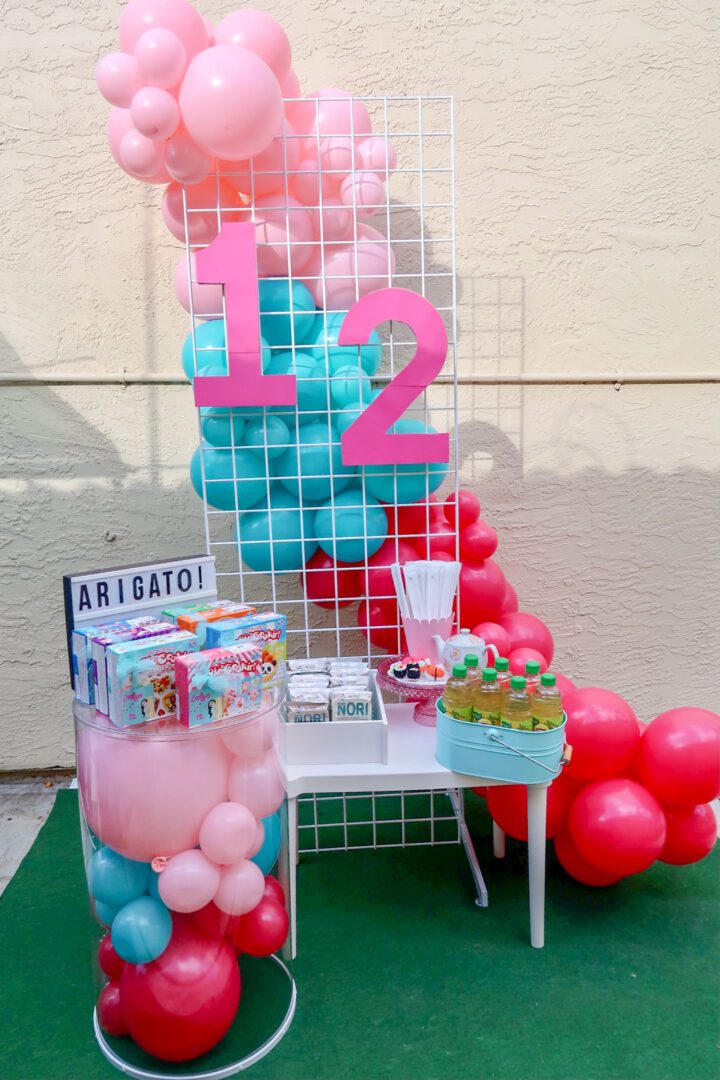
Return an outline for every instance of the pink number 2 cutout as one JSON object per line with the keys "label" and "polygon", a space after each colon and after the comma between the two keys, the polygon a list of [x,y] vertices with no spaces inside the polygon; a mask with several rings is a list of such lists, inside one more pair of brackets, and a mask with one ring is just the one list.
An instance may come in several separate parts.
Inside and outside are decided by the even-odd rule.
{"label": "pink number 2 cutout", "polygon": [[391,381],[380,394],[342,434],[342,462],[347,465],[385,465],[448,462],[450,457],[449,435],[438,433],[388,433],[388,428],[395,423],[425,388],[431,384],[442,368],[447,352],[448,341],[444,323],[439,313],[425,298],[409,290],[391,287],[367,294],[350,308],[338,335],[338,345],[363,345],[368,343],[370,332],[383,322],[391,320],[405,323],[415,334],[417,345],[413,359]]}
{"label": "pink number 2 cutout", "polygon": [[[228,374],[224,376],[196,376],[194,383],[195,403],[197,407],[294,405],[296,401],[296,380],[294,375],[264,375],[262,371],[255,227],[251,222],[224,224],[215,240],[196,255],[197,280],[204,284],[223,284],[225,293],[226,336],[228,359]],[[292,301],[288,288],[288,304]]]}

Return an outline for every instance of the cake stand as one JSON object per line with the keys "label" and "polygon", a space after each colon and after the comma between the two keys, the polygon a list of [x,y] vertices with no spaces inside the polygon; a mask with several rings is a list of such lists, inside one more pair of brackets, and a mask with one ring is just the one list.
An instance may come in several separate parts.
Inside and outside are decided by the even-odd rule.
{"label": "cake stand", "polygon": [[436,726],[436,705],[444,690],[445,683],[424,683],[407,680],[404,682],[393,677],[389,670],[392,664],[403,658],[398,655],[385,657],[377,666],[377,684],[383,690],[397,696],[400,702],[414,704],[413,720],[421,726],[432,727]]}

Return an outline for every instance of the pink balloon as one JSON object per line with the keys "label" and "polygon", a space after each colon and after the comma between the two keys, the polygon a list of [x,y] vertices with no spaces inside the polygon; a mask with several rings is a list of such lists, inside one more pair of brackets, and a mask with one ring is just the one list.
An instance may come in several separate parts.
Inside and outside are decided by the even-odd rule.
{"label": "pink balloon", "polygon": [[[209,318],[213,317],[218,318],[223,316],[223,297],[222,284],[203,284],[197,283],[195,253],[190,253],[192,284],[192,314],[196,317]],[[191,312],[190,293],[190,283],[188,278],[187,256],[183,254],[177,264],[174,274],[174,285],[176,297],[186,311]]]}
{"label": "pink balloon", "polygon": [[140,179],[148,183],[169,183],[170,177],[163,164],[155,175],[148,177],[142,177],[138,174],[129,170],[123,163],[120,156],[120,148],[123,138],[130,132],[135,132],[129,109],[123,109],[114,107],[111,111],[107,127],[108,144],[112,155],[117,164],[136,179]]}
{"label": "pink balloon", "polygon": [[660,855],[666,840],[666,822],[661,805],[641,784],[622,776],[591,783],[576,796],[569,811],[568,827],[572,840],[580,856],[603,873],[618,877],[638,873],[648,868]]}
{"label": "pink balloon", "polygon": [[554,652],[554,645],[552,635],[547,626],[538,618],[531,614],[523,612],[506,612],[499,617],[498,621],[506,630],[510,637],[513,648],[520,648],[524,647],[536,649],[543,654],[547,662],[551,665]]}
{"label": "pink balloon", "polygon": [[327,200],[339,204],[339,188],[340,178],[324,173],[319,169],[315,158],[303,158],[298,164],[293,174],[289,179],[291,189],[297,198],[307,206],[314,207],[319,206],[321,191],[323,206]]}
{"label": "pink balloon", "polygon": [[378,175],[370,172],[359,172],[347,176],[342,182],[340,192],[342,201],[346,206],[351,207],[364,216],[371,216],[377,213],[386,203],[385,185]]}
{"label": "pink balloon", "polygon": [[203,20],[188,0],[129,0],[121,12],[119,24],[119,35],[122,49],[132,53],[142,34],[149,30],[159,28],[173,32],[180,40],[189,59],[208,46],[208,37]]}
{"label": "pink balloon", "polygon": [[173,911],[185,913],[198,911],[212,900],[220,883],[220,869],[200,850],[187,850],[173,857],[158,877],[158,889],[161,900]]}
{"label": "pink balloon", "polygon": [[357,298],[377,289],[389,287],[395,267],[395,260],[387,240],[381,233],[364,223],[358,223],[357,228],[358,244],[336,245],[325,246],[325,280],[320,280],[321,272],[319,257],[315,256],[308,265],[306,283],[317,304],[335,310],[347,310]]}
{"label": "pink balloon", "polygon": [[299,79],[295,71],[291,69],[285,77],[280,81],[281,91],[284,99],[300,98],[301,94],[301,88]]}
{"label": "pink balloon", "polygon": [[188,63],[187,53],[180,38],[169,30],[159,27],[147,31],[141,35],[135,46],[134,55],[145,83],[152,86],[168,89],[176,87],[182,79]]}
{"label": "pink balloon", "polygon": [[115,52],[104,57],[97,63],[95,75],[98,88],[103,97],[112,105],[128,109],[134,95],[142,86],[143,82],[138,63],[134,56],[123,52]]}
{"label": "pink balloon", "polygon": [[213,808],[202,823],[199,836],[202,852],[214,863],[231,864],[247,858],[256,838],[257,824],[255,817],[246,806],[235,802],[224,802]]}
{"label": "pink balloon", "polygon": [[169,140],[166,146],[165,160],[167,169],[171,178],[182,184],[194,185],[204,180],[208,175],[212,166],[212,159],[201,150],[182,129],[179,133]]}
{"label": "pink balloon", "polygon": [[340,174],[336,177],[339,182],[342,178],[342,174],[347,174],[353,171],[356,166],[356,156],[352,139],[343,135],[322,139],[320,143],[320,153],[323,170]]}
{"label": "pink balloon", "polygon": [[502,603],[502,613],[505,614],[519,611],[519,604],[517,594],[514,588],[510,583],[506,581],[504,597]]}
{"label": "pink balloon", "polygon": [[[508,658],[511,651],[511,646],[508,634],[500,625],[494,622],[485,621],[478,624],[473,628],[472,633],[482,638],[488,644],[493,644],[498,650],[499,656]],[[490,654],[487,661],[492,662],[492,658]]]}
{"label": "pink balloon", "polygon": [[250,860],[261,850],[265,840],[265,830],[262,821],[257,821],[257,825],[255,837],[252,846],[247,855]]}
{"label": "pink balloon", "polygon": [[242,915],[252,910],[261,901],[265,887],[264,875],[258,866],[247,859],[229,866],[223,867],[220,872],[220,882],[214,896],[214,902],[221,911],[229,915]]}
{"label": "pink balloon", "polygon": [[278,22],[267,13],[252,9],[244,9],[232,12],[217,24],[214,34],[216,44],[221,44],[241,46],[261,58],[271,70],[279,82],[285,79],[290,74],[291,60],[291,47],[287,35]]}
{"label": "pink balloon", "polygon": [[511,651],[508,656],[511,675],[526,675],[526,664],[529,662],[536,662],[540,663],[540,669],[541,673],[548,670],[548,664],[543,655],[538,650],[529,648],[519,648]]}
{"label": "pink balloon", "polygon": [[169,184],[162,199],[162,214],[165,224],[176,239],[185,242],[185,221],[183,191],[187,208],[187,219],[190,244],[208,245],[218,234],[218,213],[213,207],[219,203],[221,211],[220,217],[223,222],[239,220],[239,211],[242,206],[241,199],[227,181],[211,177],[198,184],[184,187],[178,183]]}
{"label": "pink balloon", "polygon": [[163,153],[161,148],[133,127],[124,134],[120,142],[119,155],[122,167],[132,175],[140,179],[151,180],[163,168]]}
{"label": "pink balloon", "polygon": [[310,210],[313,233],[317,241],[340,240],[350,240],[353,233],[353,216],[351,210],[343,206],[329,204],[323,206],[322,210],[316,209]]}
{"label": "pink balloon", "polygon": [[397,156],[392,143],[381,137],[372,137],[363,141],[359,144],[357,154],[360,167],[365,170],[379,174],[381,177],[394,170],[397,166]]}
{"label": "pink balloon", "polygon": [[206,49],[191,61],[180,89],[180,107],[184,123],[195,142],[209,154],[230,160],[241,160],[258,154],[268,146],[279,128],[283,113],[282,97],[277,80],[268,65],[254,53],[235,45],[222,44]]}
{"label": "pink balloon", "polygon": [[294,276],[309,262],[315,247],[311,218],[306,208],[295,197],[273,194],[255,200],[254,213],[246,211],[247,219],[254,218],[256,233],[258,270],[261,277],[284,276],[289,274],[288,263]]}
{"label": "pink balloon", "polygon": [[156,87],[151,86],[140,89],[133,97],[130,110],[134,125],[141,134],[154,141],[167,139],[174,134],[178,127],[180,120],[179,110],[176,99],[166,90]]}
{"label": "pink balloon", "polygon": [[276,708],[271,708],[266,712],[261,714],[257,717],[239,724],[236,729],[223,733],[222,738],[225,745],[229,751],[235,755],[246,759],[262,757],[271,749],[279,731],[279,716]]}
{"label": "pink balloon", "polygon": [[575,690],[564,698],[563,705],[567,715],[566,740],[573,748],[572,758],[565,771],[570,778],[581,780],[598,780],[620,775],[630,767],[639,745],[641,736],[637,719],[630,705],[621,696],[602,688],[588,687]]}
{"label": "pink balloon", "polygon": [[288,184],[288,175],[298,167],[300,150],[299,143],[291,124],[283,119],[278,133],[267,148],[248,161],[233,162],[227,161],[221,162],[219,171],[236,187],[254,200],[265,195],[286,191]]}
{"label": "pink balloon", "polygon": [[284,786],[277,755],[273,749],[262,758],[246,761],[237,757],[230,767],[229,796],[232,801],[241,803],[249,808],[256,818],[263,818],[275,812],[282,803],[284,795]]}
{"label": "pink balloon", "polygon": [[106,844],[128,858],[147,862],[158,856],[173,856],[198,844],[200,826],[211,808],[227,799],[228,755],[219,737],[202,736],[196,739],[165,740],[137,737],[117,738],[88,726],[79,729],[77,750],[80,797],[84,814],[90,828]]}
{"label": "pink balloon", "polygon": [[344,90],[335,88],[325,88],[306,96],[307,105],[304,110],[301,133],[312,134],[318,133],[322,136],[366,136],[371,134],[372,125],[369,113],[363,103]]}

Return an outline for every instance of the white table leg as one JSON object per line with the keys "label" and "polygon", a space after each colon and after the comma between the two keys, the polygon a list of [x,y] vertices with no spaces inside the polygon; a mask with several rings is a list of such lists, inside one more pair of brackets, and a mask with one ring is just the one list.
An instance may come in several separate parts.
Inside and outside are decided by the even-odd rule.
{"label": "white table leg", "polygon": [[546,855],[546,837],[547,785],[528,785],[528,850],[529,872],[529,890],[531,945],[536,948],[542,948],[544,944],[545,867]]}
{"label": "white table leg", "polygon": [[493,853],[496,858],[503,858],[506,853],[506,836],[504,831],[493,821],[492,831],[493,845]]}
{"label": "white table leg", "polygon": [[287,805],[288,825],[288,840],[287,857],[284,861],[287,868],[287,896],[289,908],[289,936],[282,953],[289,959],[294,959],[297,952],[296,901],[296,875],[298,859],[297,797],[288,797]]}

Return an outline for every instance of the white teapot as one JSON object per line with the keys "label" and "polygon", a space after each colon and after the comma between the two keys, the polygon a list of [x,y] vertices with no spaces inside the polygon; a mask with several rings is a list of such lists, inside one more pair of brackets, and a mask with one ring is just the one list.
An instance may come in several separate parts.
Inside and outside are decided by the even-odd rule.
{"label": "white teapot", "polygon": [[486,644],[483,639],[473,634],[467,629],[462,629],[457,633],[444,641],[438,634],[432,638],[441,663],[449,673],[454,664],[463,664],[467,655],[477,655],[479,668],[482,669],[486,664],[488,649],[492,652],[496,659],[499,655],[496,647],[491,644]]}

